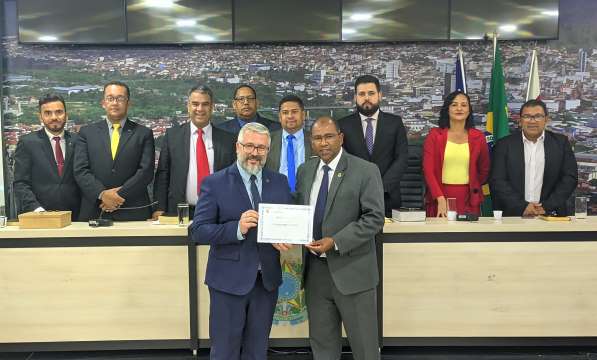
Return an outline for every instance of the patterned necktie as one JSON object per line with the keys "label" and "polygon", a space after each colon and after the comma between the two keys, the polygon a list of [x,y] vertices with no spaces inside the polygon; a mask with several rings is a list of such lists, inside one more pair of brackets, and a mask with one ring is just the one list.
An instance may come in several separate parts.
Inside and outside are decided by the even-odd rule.
{"label": "patterned necktie", "polygon": [[111,145],[111,151],[113,161],[115,159],[119,143],[120,135],[119,131],[120,125],[120,123],[115,123],[111,125],[113,130],[112,132]]}
{"label": "patterned necktie", "polygon": [[295,136],[290,134],[291,135],[287,135],[287,147],[286,151],[287,159],[287,169],[288,181],[291,192],[295,192],[296,176],[296,169],[294,153],[294,148],[293,141],[295,138]]}
{"label": "patterned necktie", "polygon": [[322,226],[325,210],[327,200],[329,181],[329,176],[328,172],[332,169],[329,166],[325,165],[322,167],[323,171],[323,176],[317,199],[315,208],[314,212],[313,233],[313,240],[320,240],[322,237]]}
{"label": "patterned necktie", "polygon": [[197,179],[197,195],[201,194],[200,193],[200,189],[201,185],[203,179],[210,174],[209,166],[205,144],[203,138],[203,132],[202,128],[197,130],[196,155]]}
{"label": "patterned necktie", "polygon": [[366,145],[369,153],[369,155],[371,155],[373,151],[374,140],[373,133],[373,128],[372,124],[373,118],[367,118],[366,121],[367,122],[365,136]]}
{"label": "patterned necktie", "polygon": [[257,179],[255,175],[251,175],[250,180],[250,187],[251,195],[253,202],[253,206],[254,210],[258,211],[259,205],[261,201],[261,199],[256,183],[256,179]]}
{"label": "patterned necktie", "polygon": [[55,155],[58,172],[59,176],[62,176],[63,172],[64,164],[64,158],[61,146],[60,145],[61,138],[57,136],[52,138],[54,140],[55,144]]}

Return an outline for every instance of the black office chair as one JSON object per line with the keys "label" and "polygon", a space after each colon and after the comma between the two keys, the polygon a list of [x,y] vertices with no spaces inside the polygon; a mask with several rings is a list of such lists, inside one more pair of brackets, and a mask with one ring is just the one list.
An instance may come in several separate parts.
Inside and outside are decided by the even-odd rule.
{"label": "black office chair", "polygon": [[425,184],[422,169],[422,144],[417,144],[413,145],[409,145],[408,154],[408,165],[400,183],[401,207],[425,209],[425,203],[424,199],[425,193]]}

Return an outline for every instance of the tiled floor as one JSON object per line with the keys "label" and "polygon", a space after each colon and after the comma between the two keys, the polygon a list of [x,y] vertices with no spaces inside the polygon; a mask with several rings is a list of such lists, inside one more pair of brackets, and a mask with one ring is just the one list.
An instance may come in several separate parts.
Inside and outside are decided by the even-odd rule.
{"label": "tiled floor", "polygon": [[[597,360],[597,348],[588,349],[568,348],[555,349],[551,348],[539,349],[468,348],[464,349],[454,348],[384,348],[382,355],[382,360]],[[0,353],[0,360],[102,360],[111,359],[134,360],[208,360],[208,350],[201,350],[196,358],[187,350],[152,350],[150,351],[113,351],[81,352],[46,352],[24,353]],[[269,359],[302,360],[308,360],[312,358],[307,349],[275,349],[270,352]],[[351,354],[344,354],[342,360],[352,359]]]}

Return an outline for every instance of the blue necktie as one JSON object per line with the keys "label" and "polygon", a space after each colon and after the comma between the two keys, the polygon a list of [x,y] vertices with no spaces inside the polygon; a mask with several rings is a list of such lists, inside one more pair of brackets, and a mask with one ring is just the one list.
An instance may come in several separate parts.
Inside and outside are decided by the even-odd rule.
{"label": "blue necktie", "polygon": [[328,193],[329,177],[328,172],[332,169],[328,166],[324,164],[323,168],[323,176],[317,199],[314,213],[313,232],[313,240],[320,240],[322,237],[322,225],[324,217],[325,209],[327,198]]}
{"label": "blue necktie", "polygon": [[296,176],[296,172],[294,152],[294,148],[293,141],[295,138],[295,136],[290,134],[286,136],[287,142],[287,147],[286,151],[287,159],[287,169],[288,181],[290,188],[291,192],[295,192]]}
{"label": "blue necktie", "polygon": [[373,150],[374,141],[373,134],[373,128],[372,124],[373,118],[367,118],[366,120],[367,124],[366,128],[365,137],[366,145],[370,156],[372,154]]}
{"label": "blue necktie", "polygon": [[251,184],[250,185],[250,189],[253,202],[253,206],[254,210],[258,211],[259,205],[261,201],[261,199],[256,183],[256,177],[255,175],[251,175],[250,180]]}

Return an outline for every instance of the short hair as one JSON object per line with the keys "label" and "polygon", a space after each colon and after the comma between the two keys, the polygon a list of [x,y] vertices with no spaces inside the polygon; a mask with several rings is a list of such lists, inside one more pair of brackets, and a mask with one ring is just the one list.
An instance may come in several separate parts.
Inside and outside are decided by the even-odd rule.
{"label": "short hair", "polygon": [[285,96],[280,100],[278,109],[280,110],[282,105],[287,102],[293,102],[298,103],[301,110],[304,110],[304,104],[301,98],[296,95],[292,94],[290,94]]}
{"label": "short hair", "polygon": [[44,97],[39,100],[38,105],[38,111],[41,112],[41,107],[46,104],[48,103],[55,102],[61,102],[63,105],[66,112],[66,108],[65,101],[60,95],[54,94],[45,94]]}
{"label": "short hair", "polygon": [[252,91],[254,96],[257,97],[256,92],[256,90],[251,86],[247,84],[240,84],[235,88],[233,97],[236,98],[237,92],[242,88],[248,88]]}
{"label": "short hair", "polygon": [[542,101],[538,99],[532,99],[527,101],[521,106],[520,110],[519,115],[522,116],[523,109],[529,107],[541,106],[543,110],[546,117],[548,116],[548,112],[546,104]]}
{"label": "short hair", "polygon": [[465,128],[467,129],[474,128],[474,124],[473,111],[471,103],[470,98],[467,94],[460,90],[456,90],[448,95],[445,99],[441,109],[438,124],[440,128],[450,128],[449,108],[452,103],[457,96],[462,95],[466,97],[469,105],[469,114],[465,122]]}
{"label": "short hair", "polygon": [[206,94],[209,96],[211,102],[213,103],[213,92],[210,88],[206,86],[201,84],[197,84],[190,89],[188,93],[188,97],[190,98],[191,94],[195,92]]}
{"label": "short hair", "polygon": [[340,128],[339,124],[337,120],[329,116],[321,116],[316,119],[311,127],[311,129],[317,124],[326,120],[334,124],[335,127],[338,133],[340,133],[342,132]]}
{"label": "short hair", "polygon": [[374,83],[376,87],[378,92],[379,92],[381,88],[380,85],[378,78],[372,75],[363,75],[361,76],[360,76],[356,79],[354,87],[355,93],[356,95],[357,88],[359,85],[367,83]]}
{"label": "short hair", "polygon": [[264,125],[260,123],[256,122],[249,122],[244,125],[240,130],[237,140],[240,144],[244,143],[244,136],[246,132],[253,132],[255,133],[267,135],[268,139],[268,148],[271,144],[271,138],[270,133],[267,127]]}
{"label": "short hair", "polygon": [[119,81],[110,81],[104,85],[103,91],[105,95],[105,92],[107,87],[113,85],[123,87],[126,89],[127,98],[130,99],[130,89],[128,85],[123,82]]}

